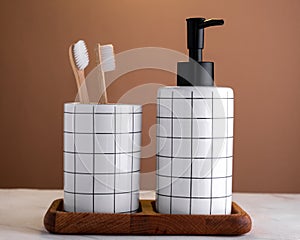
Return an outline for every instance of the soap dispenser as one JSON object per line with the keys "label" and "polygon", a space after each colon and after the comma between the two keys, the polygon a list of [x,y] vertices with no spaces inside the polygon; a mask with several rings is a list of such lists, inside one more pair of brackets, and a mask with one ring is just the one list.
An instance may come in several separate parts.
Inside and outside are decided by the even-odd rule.
{"label": "soap dispenser", "polygon": [[202,51],[204,47],[204,28],[225,24],[223,20],[199,18],[188,18],[187,23],[187,45],[189,52],[189,62],[179,62],[177,66],[177,86],[162,87],[158,90],[157,103],[157,174],[156,208],[158,212],[168,214],[205,214],[209,215],[220,214],[230,214],[232,201],[232,177],[233,143],[234,98],[233,89],[226,87],[217,87],[214,83],[214,63],[202,61]]}

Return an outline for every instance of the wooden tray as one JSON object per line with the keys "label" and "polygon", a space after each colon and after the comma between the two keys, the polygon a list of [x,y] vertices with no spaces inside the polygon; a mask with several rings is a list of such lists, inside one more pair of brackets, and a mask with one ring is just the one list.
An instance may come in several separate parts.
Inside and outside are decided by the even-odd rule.
{"label": "wooden tray", "polygon": [[51,233],[68,234],[121,234],[144,235],[239,235],[247,233],[251,230],[251,218],[243,209],[233,202],[231,215],[180,215],[160,214],[155,211],[155,201],[151,200],[140,200],[140,209],[139,213],[129,214],[91,213],[83,213],[65,212],[63,209],[63,199],[56,199],[51,205],[44,218],[44,224],[46,229]]}

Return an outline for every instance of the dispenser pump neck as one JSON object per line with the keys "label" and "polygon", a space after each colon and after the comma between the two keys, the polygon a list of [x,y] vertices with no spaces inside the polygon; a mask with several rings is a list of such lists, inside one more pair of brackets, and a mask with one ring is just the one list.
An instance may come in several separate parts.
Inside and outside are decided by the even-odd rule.
{"label": "dispenser pump neck", "polygon": [[198,62],[202,62],[202,50],[204,47],[204,29],[208,27],[220,25],[224,25],[224,20],[220,19],[215,19],[195,18],[190,18],[186,20],[187,22],[187,47],[189,50],[189,57],[194,60]]}

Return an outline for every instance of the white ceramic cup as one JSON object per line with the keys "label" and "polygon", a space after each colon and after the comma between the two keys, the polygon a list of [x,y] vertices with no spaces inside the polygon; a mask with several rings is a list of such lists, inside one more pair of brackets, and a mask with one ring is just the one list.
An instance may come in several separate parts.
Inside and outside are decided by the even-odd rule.
{"label": "white ceramic cup", "polygon": [[140,156],[142,109],[140,105],[113,104],[90,104],[66,103],[64,107],[64,211],[80,212],[125,213],[137,212],[139,205],[139,186]]}
{"label": "white ceramic cup", "polygon": [[157,124],[158,122],[157,135],[157,195],[156,208],[160,213],[175,214],[231,214],[232,192],[232,170],[233,148],[233,114],[234,98],[232,89],[228,88],[212,87],[164,87],[159,90],[158,95]]}

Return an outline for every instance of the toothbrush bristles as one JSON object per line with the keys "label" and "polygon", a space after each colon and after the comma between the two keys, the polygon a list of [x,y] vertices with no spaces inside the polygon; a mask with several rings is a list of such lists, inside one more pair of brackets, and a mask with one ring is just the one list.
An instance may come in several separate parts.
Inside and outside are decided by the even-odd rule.
{"label": "toothbrush bristles", "polygon": [[100,46],[101,58],[102,71],[105,72],[111,71],[115,70],[116,66],[115,63],[115,59],[113,45],[109,44],[108,45],[104,45]]}
{"label": "toothbrush bristles", "polygon": [[85,43],[83,40],[79,40],[78,42],[74,44],[73,49],[73,51],[75,62],[76,65],[79,70],[83,70],[84,69],[88,66],[89,62],[89,58],[87,48]]}

